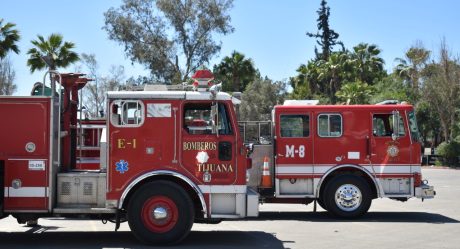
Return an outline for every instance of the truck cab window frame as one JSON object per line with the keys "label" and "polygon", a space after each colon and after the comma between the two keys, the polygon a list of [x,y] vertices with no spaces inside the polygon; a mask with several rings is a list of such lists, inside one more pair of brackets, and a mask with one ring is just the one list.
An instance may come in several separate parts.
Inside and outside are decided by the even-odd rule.
{"label": "truck cab window frame", "polygon": [[[211,114],[211,106],[214,104],[211,102],[198,102],[196,103],[190,102],[184,104],[183,109],[183,127],[186,132],[191,135],[216,135],[212,128],[213,122],[213,118]],[[218,135],[232,135],[234,130],[232,126],[231,120],[228,115],[227,107],[222,103],[218,103],[218,120],[214,122],[217,127]]]}
{"label": "truck cab window frame", "polygon": [[[372,132],[374,137],[391,137],[393,133],[393,114],[391,113],[374,113],[372,116]],[[406,131],[404,120],[402,116],[400,116],[399,128],[399,132],[398,137],[405,137],[407,132]]]}
{"label": "truck cab window frame", "polygon": [[142,126],[145,120],[145,108],[143,102],[139,100],[114,100],[110,107],[110,122],[116,127],[138,127]]}
{"label": "truck cab window frame", "polygon": [[341,114],[337,113],[323,113],[318,115],[317,120],[317,133],[319,137],[326,138],[330,137],[333,138],[341,137],[343,134],[343,119]]}
{"label": "truck cab window frame", "polygon": [[307,114],[280,114],[280,136],[284,138],[305,138],[310,136],[310,116]]}

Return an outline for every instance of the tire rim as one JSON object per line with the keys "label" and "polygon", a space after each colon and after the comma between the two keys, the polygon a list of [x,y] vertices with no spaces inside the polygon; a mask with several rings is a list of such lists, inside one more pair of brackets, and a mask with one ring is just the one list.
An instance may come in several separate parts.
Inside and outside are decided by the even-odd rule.
{"label": "tire rim", "polygon": [[170,231],[176,224],[178,220],[178,210],[177,206],[174,201],[169,198],[165,196],[156,196],[146,200],[143,206],[141,215],[142,221],[146,227],[150,230],[154,232],[160,233],[164,233]]}
{"label": "tire rim", "polygon": [[335,195],[335,200],[337,207],[343,211],[349,212],[354,211],[360,207],[362,200],[362,196],[361,192],[359,188],[352,184],[346,184],[341,186],[336,190]]}

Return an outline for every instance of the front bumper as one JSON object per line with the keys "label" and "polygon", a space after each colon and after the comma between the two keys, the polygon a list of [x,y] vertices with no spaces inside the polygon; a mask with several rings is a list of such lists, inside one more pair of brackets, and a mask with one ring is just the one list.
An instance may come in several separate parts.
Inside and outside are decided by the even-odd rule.
{"label": "front bumper", "polygon": [[420,186],[415,188],[415,197],[425,199],[432,199],[436,195],[436,191],[435,191],[433,186],[428,185],[427,183],[424,183]]}

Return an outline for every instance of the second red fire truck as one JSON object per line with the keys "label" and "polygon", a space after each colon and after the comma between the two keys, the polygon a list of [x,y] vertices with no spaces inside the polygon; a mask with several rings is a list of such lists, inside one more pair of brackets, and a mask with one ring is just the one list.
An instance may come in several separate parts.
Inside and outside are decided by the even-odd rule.
{"label": "second red fire truck", "polygon": [[[272,115],[270,145],[245,145],[237,122],[235,107],[240,101],[229,94],[217,91],[217,86],[207,86],[213,77],[209,70],[199,70],[195,75],[194,91],[125,91],[109,92],[107,96],[107,116],[106,120],[88,121],[78,118],[79,104],[78,91],[89,81],[80,74],[63,74],[49,72],[59,84],[60,88],[53,82],[50,90],[39,84],[31,97],[1,96],[0,155],[0,217],[14,216],[20,223],[33,222],[42,217],[72,217],[76,215],[113,221],[119,227],[120,222],[127,221],[137,238],[148,243],[171,243],[180,241],[187,236],[194,222],[216,223],[223,219],[238,219],[258,216],[258,203],[317,203],[337,217],[355,218],[367,213],[373,199],[385,197],[403,201],[412,198],[433,198],[436,192],[422,179],[420,162],[421,144],[413,106],[406,104],[338,106],[311,105],[304,101],[292,101],[275,107]],[[261,175],[263,160],[267,170]],[[258,184],[263,176],[265,185]]]}

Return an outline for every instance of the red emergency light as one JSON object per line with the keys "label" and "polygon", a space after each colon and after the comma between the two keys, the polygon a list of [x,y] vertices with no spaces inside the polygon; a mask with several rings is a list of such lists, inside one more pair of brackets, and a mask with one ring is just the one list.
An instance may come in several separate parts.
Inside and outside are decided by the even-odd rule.
{"label": "red emergency light", "polygon": [[208,69],[203,68],[196,71],[194,75],[191,77],[194,81],[193,86],[196,90],[201,91],[205,91],[210,87],[213,85],[212,81],[214,78],[214,76],[210,70]]}

